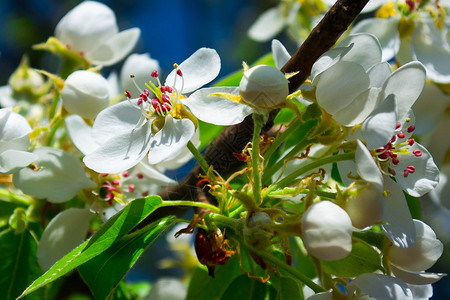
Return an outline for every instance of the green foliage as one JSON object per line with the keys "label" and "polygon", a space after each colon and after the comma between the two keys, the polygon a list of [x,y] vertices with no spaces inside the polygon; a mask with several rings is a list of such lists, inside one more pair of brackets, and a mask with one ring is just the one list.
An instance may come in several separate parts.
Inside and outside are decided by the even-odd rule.
{"label": "green foliage", "polygon": [[126,235],[116,240],[112,246],[102,253],[79,267],[78,269],[82,277],[89,287],[96,299],[104,299],[117,285],[142,254],[145,249],[163,232],[175,223],[175,217],[166,217],[155,222],[143,228]]}
{"label": "green foliage", "polygon": [[346,257],[342,259],[333,261],[323,261],[322,264],[323,269],[327,272],[340,277],[355,277],[361,274],[366,273],[371,273],[378,270],[383,270],[381,264],[381,260],[380,256],[376,250],[375,250],[369,245],[361,241],[359,241],[353,244],[351,253]]}
{"label": "green foliage", "polygon": [[134,200],[121,211],[107,221],[102,228],[95,233],[90,239],[73,250],[57,262],[43,275],[37,279],[23,292],[22,297],[44,286],[66,274],[70,271],[87,262],[102,253],[110,247],[117,241],[128,233],[138,224],[164,203],[159,196],[150,196]]}
{"label": "green foliage", "polygon": [[[15,299],[19,296],[26,287],[31,283],[33,279],[42,274],[42,271],[38,263],[36,254],[37,248],[37,242],[29,231],[26,230],[17,235],[12,229],[7,229],[0,233],[0,259],[2,263],[0,265],[0,289],[2,292],[1,298],[6,300]],[[38,293],[31,295],[31,297],[27,297],[27,299],[44,299],[44,289]]]}
{"label": "green foliage", "polygon": [[186,300],[201,300],[220,299],[228,287],[233,281],[237,277],[242,274],[242,272],[239,266],[239,258],[235,256],[224,265],[215,267],[215,278],[209,277],[206,267],[200,266],[195,270],[189,285]]}

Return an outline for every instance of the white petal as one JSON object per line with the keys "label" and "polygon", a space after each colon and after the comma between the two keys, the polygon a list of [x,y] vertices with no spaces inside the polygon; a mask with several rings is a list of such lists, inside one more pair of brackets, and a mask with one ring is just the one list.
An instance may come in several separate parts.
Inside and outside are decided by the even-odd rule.
{"label": "white petal", "polygon": [[437,127],[439,121],[443,116],[446,108],[450,103],[450,95],[444,94],[436,85],[432,84],[426,84],[421,94],[417,100],[414,104],[412,108],[416,115],[415,126],[415,134],[422,135],[426,133],[430,132]]}
{"label": "white petal", "polygon": [[416,235],[415,227],[405,197],[401,188],[396,183],[391,180],[385,180],[385,190],[389,191],[385,198],[384,211],[382,220],[388,224],[382,225],[383,230],[388,237],[394,244],[396,246],[400,248],[406,248],[410,247],[414,244]]}
{"label": "white petal", "polygon": [[435,264],[435,263],[443,253],[443,246],[442,242],[438,240],[433,230],[425,223],[419,220],[413,220],[416,234],[414,243],[412,246],[405,249],[399,248],[394,246],[389,249],[389,258],[391,263],[397,267],[410,272],[420,272],[429,268]]}
{"label": "white petal", "polygon": [[381,90],[377,88],[370,88],[363,92],[359,95],[347,106],[337,112],[332,117],[341,124],[345,126],[353,126],[362,123],[372,112],[378,103],[378,95]]}
{"label": "white petal", "polygon": [[[409,194],[415,197],[419,197],[422,196],[435,188],[439,180],[439,170],[434,162],[432,157],[428,150],[416,141],[409,149],[410,153],[400,155],[398,165],[394,167],[396,174],[396,179],[399,185]],[[410,173],[405,177],[403,172],[410,165],[415,167],[415,173]],[[417,157],[412,153],[416,150],[421,151],[421,156]]]}
{"label": "white petal", "polygon": [[310,300],[332,300],[332,295],[333,297],[332,290],[331,290],[323,292],[319,293],[318,293],[307,298],[305,299]]}
{"label": "white petal", "polygon": [[[182,63],[180,64],[178,68],[183,73],[183,79],[176,74],[177,70],[173,70],[168,76],[164,85],[175,87],[180,93],[188,93],[192,92],[215,79],[219,73],[221,65],[220,58],[216,51],[213,49],[205,48],[201,48],[198,50]],[[182,79],[185,81],[182,89]],[[174,83],[176,77],[176,85]]]}
{"label": "white petal", "polygon": [[443,273],[437,273],[415,272],[408,272],[395,267],[396,266],[391,266],[391,270],[395,276],[399,278],[409,284],[420,285],[426,285],[434,283],[438,281],[443,277],[447,275]]}
{"label": "white petal", "polygon": [[342,40],[338,45],[340,47],[345,47],[353,43],[353,47],[342,57],[342,61],[347,61],[357,63],[361,65],[365,70],[367,70],[374,65],[381,62],[381,58],[382,52],[380,45],[376,37],[369,34],[360,33],[358,34],[353,34]]}
{"label": "white petal", "polygon": [[87,167],[99,173],[118,173],[129,169],[141,161],[148,153],[152,139],[151,138],[151,122],[146,122],[143,126],[134,128],[128,131],[123,131],[117,134],[111,139],[101,143],[99,148],[95,151],[85,156],[83,161]]}
{"label": "white petal", "polygon": [[[408,299],[412,300],[412,292],[404,282],[399,279],[390,276],[378,274],[367,273],[360,275],[350,282],[348,286],[349,288],[356,287],[364,294],[368,295],[374,299],[380,299],[386,300],[390,299],[395,300],[404,300]],[[353,292],[350,294],[353,295]]]}
{"label": "white petal", "polygon": [[179,151],[185,147],[194,134],[195,130],[194,124],[188,119],[173,119],[170,115],[166,117],[165,123],[162,129],[156,133],[151,143],[150,151],[148,156],[150,164],[156,164],[160,162],[174,158],[179,152]]}
{"label": "white petal", "polygon": [[398,118],[397,117],[397,102],[395,96],[391,94],[369,115],[362,125],[362,133],[369,149],[376,149],[386,145],[393,136]]}
{"label": "white petal", "polygon": [[383,177],[381,172],[375,162],[370,152],[364,144],[359,140],[357,140],[357,148],[355,154],[356,168],[358,173],[362,178],[368,182],[372,183],[377,189],[380,193],[383,189]]}
{"label": "white petal", "polygon": [[279,6],[277,6],[267,10],[261,14],[248,30],[248,36],[252,39],[259,42],[264,42],[269,40],[279,34],[284,27],[286,23],[285,19]]}
{"label": "white petal", "polygon": [[44,271],[48,270],[53,264],[84,241],[88,232],[90,220],[91,220],[93,215],[88,209],[70,208],[61,212],[52,219],[45,229],[40,240],[37,252],[38,261]]}
{"label": "white petal", "polygon": [[181,300],[186,299],[186,294],[187,296],[188,289],[184,283],[180,280],[175,278],[160,278],[153,284],[149,294],[147,298],[154,300]]}
{"label": "white petal", "polygon": [[95,120],[93,127],[92,134],[93,139],[99,144],[103,144],[118,135],[129,133],[134,130],[139,121],[142,116],[139,107],[135,104],[136,102],[123,101],[109,107],[100,112]]}
{"label": "white petal", "polygon": [[351,252],[352,246],[352,225],[351,220],[347,213],[339,206],[329,201],[320,201],[311,205],[302,217],[302,238],[305,246],[308,252],[319,259],[326,260],[337,260],[345,257]]}
{"label": "white petal", "polygon": [[[194,157],[193,156],[189,149],[187,147],[183,149],[177,154],[176,153],[174,158],[169,160],[166,160],[157,164],[158,167],[166,169],[171,170],[177,169],[184,165],[190,160]],[[200,145],[200,130],[196,130],[191,140],[194,146],[198,148]]]}
{"label": "white petal", "polygon": [[425,68],[423,66],[420,62],[411,62],[404,65],[393,72],[386,81],[383,86],[384,93],[380,94],[380,98],[386,98],[389,94],[393,94],[397,97],[398,114],[398,118],[402,119],[404,115],[408,112],[421,93],[425,84],[426,74]]}
{"label": "white petal", "polygon": [[328,113],[333,114],[350,104],[356,96],[368,88],[370,81],[368,76],[362,67],[362,66],[356,63],[341,61],[321,73],[317,84],[316,97],[318,102]]}
{"label": "white petal", "polygon": [[446,29],[445,27],[441,32],[432,21],[431,23],[417,24],[412,38],[412,42],[414,53],[418,60],[423,63],[427,71],[427,76],[432,80],[439,83],[450,83],[450,47],[445,37]]}
{"label": "white petal", "polygon": [[362,11],[362,13],[366,13],[371,12],[375,10],[386,2],[385,0],[370,0],[365,6]]}
{"label": "white petal", "polygon": [[161,172],[157,170],[153,167],[149,165],[144,161],[142,161],[136,165],[136,169],[140,170],[139,171],[150,179],[152,183],[162,186],[166,186],[174,184],[177,182],[173,180],[166,176]]}
{"label": "white petal", "polygon": [[197,118],[205,122],[217,125],[233,125],[242,122],[244,118],[253,112],[253,109],[247,105],[243,104],[218,96],[210,95],[214,93],[227,93],[235,96],[239,94],[239,88],[229,87],[214,87],[212,88],[206,88],[198,90],[187,98],[182,100],[183,104],[186,105]]}
{"label": "white petal", "polygon": [[86,53],[86,57],[94,64],[102,65],[107,66],[112,65],[123,59],[127,55],[132,51],[138,40],[140,35],[140,29],[136,28],[132,28],[120,32],[114,35],[109,37],[96,47],[88,52]]}
{"label": "white petal", "polygon": [[[3,142],[16,139],[21,138],[29,134],[32,130],[27,120],[22,116],[12,111],[11,108],[4,108],[0,110],[0,142]],[[25,150],[24,148],[20,150]],[[28,147],[28,144],[25,146]]]}
{"label": "white petal", "polygon": [[319,75],[326,70],[341,60],[342,56],[343,56],[349,51],[350,51],[353,46],[353,44],[346,47],[336,47],[326,52],[318,58],[312,67],[310,76],[312,83],[314,86],[317,84],[318,76]]}
{"label": "white petal", "polygon": [[84,120],[80,116],[76,115],[71,115],[65,118],[65,126],[69,137],[72,142],[75,146],[82,154],[86,155],[95,151],[99,146],[96,141],[92,138],[92,127],[86,124]]}
{"label": "white petal", "polygon": [[57,149],[45,147],[37,148],[32,152],[39,157],[34,162],[38,169],[34,170],[27,168],[22,169],[13,175],[13,181],[14,185],[25,193],[33,196],[37,198],[46,198],[49,202],[58,203],[67,201],[74,197],[80,190],[95,187],[95,183],[86,176],[85,171],[82,164],[76,156],[67,152]]}
{"label": "white petal", "polygon": [[367,72],[369,76],[370,80],[370,87],[376,87],[381,88],[386,79],[387,79],[392,72],[392,69],[389,63],[385,62],[381,62],[372,66]]}
{"label": "white petal", "polygon": [[374,18],[370,19],[367,19],[360,22],[352,29],[352,33],[368,33],[372,34],[377,37],[380,43],[383,52],[382,55],[382,60],[387,61],[394,57],[398,51],[400,46],[400,39],[398,31],[398,26],[399,20],[396,18],[390,18],[386,19],[378,18]]}
{"label": "white petal", "polygon": [[[151,73],[156,70],[156,71],[160,72],[160,67],[158,61],[154,59],[152,59],[148,53],[143,54],[133,54],[128,57],[125,61],[121,69],[120,78],[122,93],[127,90],[129,90],[133,98],[137,98],[141,93],[135,86],[133,79],[142,90],[146,88],[144,84],[151,81],[157,86],[157,81],[155,77],[151,77]],[[134,75],[134,79],[130,78],[130,75]]]}
{"label": "white petal", "polygon": [[439,183],[438,184],[434,190],[430,192],[430,196],[435,202],[436,203],[442,207],[447,208],[445,209],[450,210],[450,197],[447,196],[450,195],[450,164],[447,164],[442,167],[440,171]]}
{"label": "white petal", "polygon": [[100,75],[90,71],[80,70],[75,72],[74,72],[66,79],[64,87],[61,93],[63,104],[69,113],[76,114],[89,119],[94,119],[100,111],[106,108],[109,103],[109,86],[107,81]]}
{"label": "white petal", "polygon": [[114,13],[109,7],[99,2],[93,1],[86,1],[81,3],[66,14],[56,26],[55,34],[56,38],[66,44],[70,45],[71,49],[75,51],[82,51],[85,53],[109,37],[118,32],[118,30]]}
{"label": "white petal", "polygon": [[274,39],[271,46],[274,61],[277,68],[280,69],[284,66],[291,57],[290,55],[282,43],[278,40]]}
{"label": "white petal", "polygon": [[10,174],[16,172],[22,168],[27,166],[38,158],[37,155],[25,151],[13,150],[7,150],[0,153],[0,174]]}
{"label": "white petal", "polygon": [[429,300],[433,295],[433,289],[431,284],[422,285],[418,285],[408,284],[408,286],[412,292],[414,300]]}

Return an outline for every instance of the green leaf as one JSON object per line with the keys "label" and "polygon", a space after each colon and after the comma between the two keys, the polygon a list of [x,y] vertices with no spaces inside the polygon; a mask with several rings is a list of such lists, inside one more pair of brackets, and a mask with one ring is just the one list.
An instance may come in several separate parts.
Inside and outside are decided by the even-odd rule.
{"label": "green leaf", "polygon": [[412,196],[405,192],[403,192],[407,201],[408,207],[411,213],[412,218],[420,220],[421,218],[421,202],[419,198]]}
{"label": "green leaf", "polygon": [[277,290],[277,300],[284,300],[297,299],[299,300],[304,299],[303,292],[300,285],[299,285],[298,281],[297,281],[290,277],[278,277],[272,276],[271,281],[273,285]]}
{"label": "green leaf", "polygon": [[355,277],[361,274],[366,273],[371,273],[378,270],[383,270],[381,264],[381,260],[380,256],[376,250],[375,250],[369,245],[361,241],[359,241],[353,244],[351,253],[346,257],[342,259],[333,261],[322,261],[322,266],[325,271],[334,275],[341,277]]}
{"label": "green leaf", "polygon": [[[13,230],[9,229],[0,233],[0,275],[0,291],[2,291],[1,298],[7,300],[12,299],[16,299],[27,286],[31,283],[33,279],[42,274],[36,255],[37,247],[37,243],[36,241],[28,230],[26,230],[20,234],[15,234]],[[34,295],[29,299],[43,299],[44,295],[43,290],[42,292]]]}
{"label": "green leaf", "polygon": [[73,250],[57,262],[43,275],[35,280],[23,293],[20,298],[59,278],[75,268],[97,256],[110,247],[118,240],[126,234],[149,215],[158,208],[162,206],[163,202],[159,196],[149,196],[149,197],[137,199],[128,204],[123,210],[111,218],[88,240]]}
{"label": "green leaf", "polygon": [[221,126],[208,123],[198,120],[199,129],[200,135],[200,145],[199,149],[202,149],[208,145],[215,138],[226,128],[225,126]]}
{"label": "green leaf", "polygon": [[242,272],[239,266],[239,259],[235,254],[224,266],[216,266],[215,273],[215,278],[209,277],[206,267],[202,265],[195,270],[189,285],[186,300],[201,300],[220,299],[220,298],[228,287],[236,277],[242,274]]}
{"label": "green leaf", "polygon": [[[257,280],[249,278],[247,275],[242,275],[235,278],[228,287],[222,295],[220,299],[225,300],[233,299],[246,300],[246,299],[250,300],[254,299],[255,300],[264,299],[267,292],[268,285],[261,282]],[[290,298],[293,299],[298,299],[296,298]]]}
{"label": "green leaf", "polygon": [[172,225],[175,223],[175,217],[169,216],[154,222],[149,225],[130,234],[126,235],[115,241],[113,245],[104,252],[82,265],[78,267],[80,274],[91,290],[96,299],[104,299],[119,283],[141,255],[146,248],[161,234]]}

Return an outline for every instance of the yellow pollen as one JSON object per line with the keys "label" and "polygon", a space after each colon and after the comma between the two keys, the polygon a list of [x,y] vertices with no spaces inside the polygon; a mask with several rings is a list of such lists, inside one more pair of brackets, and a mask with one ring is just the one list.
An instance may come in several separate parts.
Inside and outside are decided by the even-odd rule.
{"label": "yellow pollen", "polygon": [[177,69],[179,65],[175,63],[173,65],[174,69]]}
{"label": "yellow pollen", "polygon": [[394,8],[394,2],[390,1],[381,7],[375,14],[376,17],[379,18],[388,18],[396,15],[396,12]]}
{"label": "yellow pollen", "polygon": [[353,127],[351,130],[351,132],[353,135],[355,131],[362,128],[362,125],[360,124],[358,124],[354,126]]}
{"label": "yellow pollen", "polygon": [[406,122],[410,122],[412,120],[410,118],[406,118]]}

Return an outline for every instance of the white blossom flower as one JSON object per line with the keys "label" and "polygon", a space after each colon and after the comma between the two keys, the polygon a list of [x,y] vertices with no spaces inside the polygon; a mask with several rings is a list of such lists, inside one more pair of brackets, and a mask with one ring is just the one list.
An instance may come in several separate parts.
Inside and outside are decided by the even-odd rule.
{"label": "white blossom flower", "polygon": [[78,52],[94,64],[108,66],[116,63],[124,58],[134,47],[140,35],[140,31],[137,27],[119,32],[115,15],[111,9],[102,3],[94,1],[84,1],[67,13],[56,26],[55,33],[56,38],[66,45],[71,50]]}
{"label": "white blossom flower", "polygon": [[414,220],[414,224],[416,233],[415,243],[410,247],[405,249],[397,247],[395,245],[390,248],[388,254],[389,262],[393,265],[392,270],[396,277],[397,277],[408,283],[421,285],[434,283],[444,276],[446,274],[434,273],[427,273],[423,271],[431,267],[443,253],[443,245],[437,238],[433,230],[426,224],[418,220]]}
{"label": "white blossom flower", "polygon": [[33,154],[38,158],[34,161],[36,168],[34,169],[24,168],[15,173],[13,177],[13,184],[25,193],[38,198],[42,198],[46,199],[50,202],[59,203],[67,201],[74,197],[77,193],[83,189],[95,188],[96,184],[86,176],[85,171],[82,164],[76,156],[60,149],[45,147],[41,147],[33,150]]}
{"label": "white blossom flower", "polygon": [[[147,90],[141,91],[140,98],[118,103],[100,112],[94,123],[92,136],[100,146],[93,152],[86,155],[83,160],[87,167],[101,173],[117,173],[129,169],[137,164],[148,154],[148,163],[153,164],[172,159],[182,152],[189,140],[195,135],[195,124],[188,118],[194,118],[185,110],[181,100],[185,96],[181,93],[190,93],[212,80],[218,75],[220,68],[220,58],[214,49],[201,48],[168,75],[165,84],[157,86],[150,82],[149,88],[156,96],[152,99],[148,98],[151,93]],[[152,72],[152,77],[158,78],[158,72]],[[127,94],[131,99],[131,94],[128,90]],[[184,100],[189,101],[190,97]]]}
{"label": "white blossom flower", "polygon": [[337,260],[345,257],[351,252],[352,246],[352,223],[350,218],[346,212],[339,206],[329,201],[320,201],[311,205],[302,217],[302,238],[305,246],[310,254],[322,260]]}
{"label": "white blossom flower", "polygon": [[259,42],[263,42],[267,41],[271,39],[277,35],[287,26],[294,25],[296,20],[298,11],[301,5],[299,1],[281,1],[279,5],[275,7],[269,9],[262,13],[252,25],[248,31],[248,36],[252,39]]}
{"label": "white blossom flower", "polygon": [[404,3],[402,2],[395,5],[393,1],[388,1],[376,14],[377,18],[372,18],[361,21],[352,29],[352,33],[360,33],[364,32],[374,34],[380,41],[383,51],[383,61],[389,60],[395,56],[402,64],[412,60],[417,60],[423,63],[427,71],[427,75],[431,80],[441,83],[446,83],[450,82],[450,48],[447,32],[449,27],[438,18],[443,14],[439,12],[440,8],[439,4],[430,1],[425,7],[416,6],[413,1]]}
{"label": "white blossom flower", "polygon": [[13,112],[11,108],[0,109],[0,174],[8,174],[13,173],[24,167],[25,167],[37,159],[37,156],[27,151],[29,146],[30,140],[29,135],[32,130],[26,119],[17,113]]}
{"label": "white blossom flower", "polygon": [[45,229],[40,240],[37,251],[38,262],[44,271],[48,270],[54,263],[83,242],[86,237],[93,214],[89,209],[70,208],[61,212],[52,219]]}
{"label": "white blossom flower", "polygon": [[89,119],[94,119],[100,111],[104,109],[108,106],[110,96],[108,82],[100,75],[90,71],[80,70],[72,73],[65,81],[64,87],[61,92],[61,97],[64,106],[69,113],[76,114]]}

